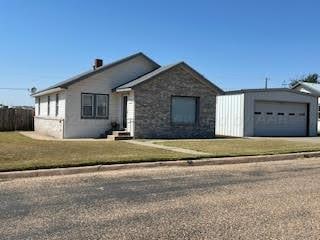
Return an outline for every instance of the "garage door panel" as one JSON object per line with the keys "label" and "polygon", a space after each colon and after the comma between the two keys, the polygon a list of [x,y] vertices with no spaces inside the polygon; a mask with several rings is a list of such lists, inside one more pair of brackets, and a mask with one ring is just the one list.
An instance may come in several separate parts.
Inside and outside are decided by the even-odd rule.
{"label": "garage door panel", "polygon": [[260,101],[255,101],[254,118],[254,130],[255,136],[307,136],[307,104],[295,103],[274,102]]}

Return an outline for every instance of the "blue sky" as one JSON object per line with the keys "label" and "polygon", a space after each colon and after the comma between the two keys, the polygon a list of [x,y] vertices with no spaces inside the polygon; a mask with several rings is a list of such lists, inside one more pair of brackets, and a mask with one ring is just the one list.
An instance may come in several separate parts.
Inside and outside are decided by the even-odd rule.
{"label": "blue sky", "polygon": [[[159,1],[125,0],[110,1],[104,0],[28,0],[0,0],[0,88],[28,88],[35,86],[40,89],[79,73],[90,69],[94,58],[102,58],[107,63],[137,52],[141,51],[163,65],[183,60],[225,90],[263,87],[265,77],[270,77],[270,87],[280,87],[283,82],[307,73],[320,72],[320,30],[319,1],[271,0],[266,1],[250,0],[191,1],[181,0],[163,0]],[[0,103],[13,105],[26,104],[33,105],[33,100],[29,97],[27,91],[9,91],[0,89]]]}

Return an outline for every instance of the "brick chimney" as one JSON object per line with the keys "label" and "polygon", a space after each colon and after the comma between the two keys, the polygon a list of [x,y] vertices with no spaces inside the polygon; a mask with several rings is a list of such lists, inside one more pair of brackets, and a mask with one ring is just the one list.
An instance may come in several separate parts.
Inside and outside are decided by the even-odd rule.
{"label": "brick chimney", "polygon": [[103,60],[101,59],[95,59],[93,68],[94,70],[102,66],[103,66]]}

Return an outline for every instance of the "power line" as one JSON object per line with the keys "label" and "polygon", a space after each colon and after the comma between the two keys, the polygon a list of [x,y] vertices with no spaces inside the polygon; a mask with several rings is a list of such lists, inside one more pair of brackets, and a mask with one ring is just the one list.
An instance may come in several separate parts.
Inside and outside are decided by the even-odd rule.
{"label": "power line", "polygon": [[19,90],[28,91],[31,89],[27,88],[0,88],[0,90]]}

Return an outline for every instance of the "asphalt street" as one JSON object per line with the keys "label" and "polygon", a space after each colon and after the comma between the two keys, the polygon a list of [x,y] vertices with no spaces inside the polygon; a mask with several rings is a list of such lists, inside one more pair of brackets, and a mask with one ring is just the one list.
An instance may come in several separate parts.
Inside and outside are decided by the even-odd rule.
{"label": "asphalt street", "polygon": [[127,170],[65,176],[30,178],[5,181],[0,181],[0,239],[114,239],[266,239],[320,239],[320,159],[304,159],[302,160],[217,166],[187,167],[165,167],[150,169]]}

